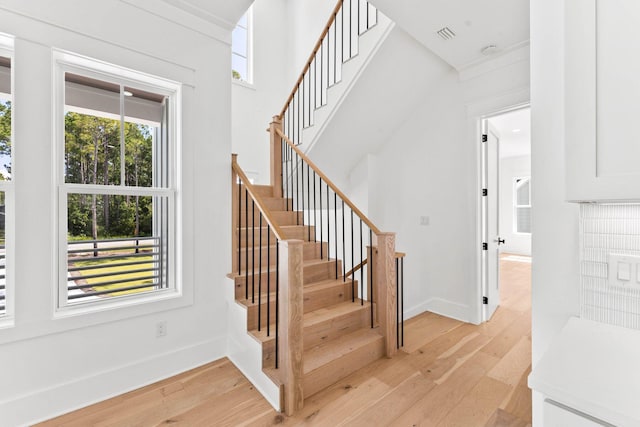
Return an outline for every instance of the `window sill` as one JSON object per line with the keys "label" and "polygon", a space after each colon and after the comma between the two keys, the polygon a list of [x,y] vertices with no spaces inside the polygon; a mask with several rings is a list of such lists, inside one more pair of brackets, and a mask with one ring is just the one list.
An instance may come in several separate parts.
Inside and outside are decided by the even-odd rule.
{"label": "window sill", "polygon": [[232,78],[231,80],[232,84],[252,90],[256,91],[255,85],[252,83],[250,83],[245,81],[234,79]]}

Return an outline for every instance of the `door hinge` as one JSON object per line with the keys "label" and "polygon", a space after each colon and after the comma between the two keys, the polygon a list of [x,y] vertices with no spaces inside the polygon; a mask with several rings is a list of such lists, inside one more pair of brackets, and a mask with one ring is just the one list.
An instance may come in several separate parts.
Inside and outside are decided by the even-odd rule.
{"label": "door hinge", "polygon": [[488,250],[488,243],[482,243],[482,249],[484,250]]}
{"label": "door hinge", "polygon": [[483,190],[482,188],[482,196],[488,196],[488,189],[484,188]]}
{"label": "door hinge", "polygon": [[488,139],[488,135],[486,134],[482,134],[482,142],[487,142]]}
{"label": "door hinge", "polygon": [[488,298],[487,296],[483,296],[482,301],[483,304],[487,305],[488,303]]}

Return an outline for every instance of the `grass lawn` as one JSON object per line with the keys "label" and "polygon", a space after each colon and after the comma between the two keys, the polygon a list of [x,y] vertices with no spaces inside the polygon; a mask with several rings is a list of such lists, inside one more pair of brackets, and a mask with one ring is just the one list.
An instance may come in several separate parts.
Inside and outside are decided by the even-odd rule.
{"label": "grass lawn", "polygon": [[[93,286],[94,291],[98,292],[111,290],[116,291],[108,295],[115,296],[126,295],[149,291],[153,289],[152,287],[116,292],[119,289],[145,284],[152,284],[152,279],[142,280],[145,277],[154,275],[152,257],[139,257],[125,258],[114,260],[102,260],[90,261],[92,260],[73,261],[69,266],[84,267],[95,266],[96,268],[89,269],[78,272],[83,276],[88,276],[98,274],[114,274],[109,276],[85,279],[87,284],[95,285],[102,282],[140,278],[141,280],[134,280],[123,283],[98,286]],[[149,261],[138,265],[120,266],[116,265],[131,261]],[[133,270],[147,270],[142,272],[132,273],[129,272]]]}

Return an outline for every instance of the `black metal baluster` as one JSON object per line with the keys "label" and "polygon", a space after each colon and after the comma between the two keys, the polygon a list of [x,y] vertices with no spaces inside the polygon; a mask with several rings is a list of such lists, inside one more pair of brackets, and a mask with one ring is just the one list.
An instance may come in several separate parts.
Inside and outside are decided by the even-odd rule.
{"label": "black metal baluster", "polygon": [[249,282],[248,278],[249,264],[248,260],[249,246],[249,241],[248,218],[248,213],[249,209],[248,200],[248,190],[245,183],[245,299],[248,300],[248,288]]}
{"label": "black metal baluster", "polygon": [[270,240],[271,228],[270,224],[267,224],[267,319],[266,323],[267,327],[267,337],[271,336],[270,335],[270,272],[271,268],[270,263]]}
{"label": "black metal baluster", "polygon": [[335,268],[335,278],[337,281],[338,277],[338,262],[337,258],[338,254],[338,250],[337,241],[338,241],[337,234],[338,223],[337,222],[337,195],[334,190],[334,254],[336,259]]}
{"label": "black metal baluster", "polygon": [[343,282],[346,282],[346,266],[345,245],[345,232],[344,205],[344,201],[345,200],[341,199],[342,203],[342,211],[341,209],[342,215],[342,255],[343,277]]}
{"label": "black metal baluster", "polygon": [[396,326],[397,344],[397,348],[400,348],[400,310],[399,299],[400,293],[399,288],[400,290],[399,277],[399,259],[397,258],[395,259],[396,271],[396,298],[397,296],[396,305],[396,320],[397,324]]}
{"label": "black metal baluster", "polygon": [[252,254],[252,303],[256,302],[255,301],[255,202],[252,197],[252,248],[251,250]]}
{"label": "black metal baluster", "polygon": [[310,214],[311,216],[310,194],[310,167],[307,163],[307,209],[308,207],[307,219],[308,241],[311,241],[310,236],[311,238],[311,221]]}
{"label": "black metal baluster", "polygon": [[351,210],[351,264],[352,272],[351,276],[352,288],[352,302],[355,302],[355,295],[354,276],[355,272],[354,270],[355,266],[354,259],[354,227],[353,214],[353,210]]}
{"label": "black metal baluster", "polygon": [[[362,263],[364,261],[363,254],[363,236],[362,219],[360,219],[360,257]],[[363,305],[364,299],[363,300],[364,282],[364,266],[360,269],[361,289],[361,305]]]}
{"label": "black metal baluster", "polygon": [[[300,202],[299,183],[299,175],[298,171],[299,163],[299,156],[297,152],[296,153],[296,164],[295,169],[296,195],[296,201],[297,199],[296,206],[296,215],[299,210],[300,206]],[[298,221],[296,225],[299,225]]]}
{"label": "black metal baluster", "polygon": [[238,237],[237,235],[238,241],[238,249],[237,247],[238,252],[237,257],[238,255],[238,276],[242,275],[241,274],[241,253],[242,231],[242,226],[241,228],[242,220],[241,208],[242,206],[242,199],[241,184],[239,180],[237,181],[238,186],[238,231],[237,229]]}
{"label": "black metal baluster", "polygon": [[279,293],[279,240],[280,239],[276,238],[276,292],[275,315],[275,367],[277,370],[279,366],[278,362],[279,348]]}
{"label": "black metal baluster", "polygon": [[[316,173],[314,169],[313,176],[313,192],[314,202],[313,207],[314,211],[313,216],[314,214],[314,242],[317,242],[317,209],[316,188]],[[322,257],[322,243],[320,247],[321,253],[321,259]]]}
{"label": "black metal baluster", "polygon": [[371,328],[375,327],[374,326],[374,314],[373,307],[374,301],[373,297],[374,275],[375,270],[374,269],[374,261],[372,239],[372,231],[373,230],[369,229],[369,244],[371,255],[371,262],[369,267],[370,269],[370,295],[369,299],[370,303],[370,308]]}
{"label": "black metal baluster", "polygon": [[[319,192],[320,208],[319,212],[320,220],[320,231],[321,253],[321,259],[323,259],[323,217],[322,213],[323,209],[322,202],[323,197],[322,196],[322,178],[320,178],[319,181]],[[328,252],[328,247],[327,250]]]}
{"label": "black metal baluster", "polygon": [[331,249],[330,240],[330,207],[329,190],[329,186],[327,182],[326,186],[327,218],[327,261],[330,261],[330,247]]}
{"label": "black metal baluster", "polygon": [[401,278],[401,296],[402,294],[401,303],[401,346],[404,347],[404,258],[400,258]]}
{"label": "black metal baluster", "polygon": [[259,219],[259,227],[260,231],[259,244],[259,268],[258,291],[258,331],[262,330],[261,329],[261,304],[262,298],[261,300],[262,290],[261,284],[262,274],[262,220],[263,216],[260,212]]}
{"label": "black metal baluster", "polygon": [[[302,198],[302,213],[303,225],[305,225],[304,221],[305,209],[305,203],[304,182],[304,165],[301,161],[301,184],[302,192],[301,191]],[[299,224],[299,220],[300,216],[299,213],[296,213],[296,220],[298,225],[301,225]]]}

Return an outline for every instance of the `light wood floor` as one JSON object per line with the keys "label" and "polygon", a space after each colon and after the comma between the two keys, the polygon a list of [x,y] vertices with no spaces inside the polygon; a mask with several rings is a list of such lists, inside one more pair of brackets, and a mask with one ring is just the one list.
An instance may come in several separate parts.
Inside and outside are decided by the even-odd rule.
{"label": "light wood floor", "polygon": [[358,371],[326,390],[306,400],[304,409],[294,417],[286,417],[277,413],[226,358],[177,376],[46,422],[41,426],[145,426],[168,425],[191,426],[245,426],[298,425],[337,426],[460,426],[525,427],[531,424],[531,394],[525,383],[531,366],[531,340],[530,263],[504,260],[504,255],[501,264],[501,305],[489,322],[479,326],[467,324],[430,313],[423,314],[407,321],[405,327],[405,346],[397,358],[380,360]]}

